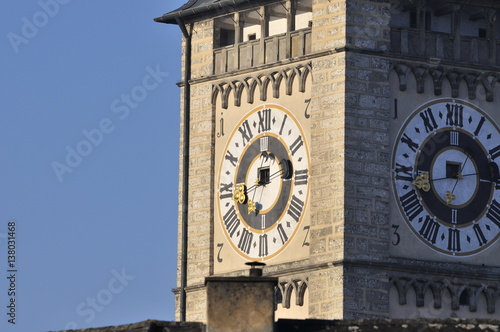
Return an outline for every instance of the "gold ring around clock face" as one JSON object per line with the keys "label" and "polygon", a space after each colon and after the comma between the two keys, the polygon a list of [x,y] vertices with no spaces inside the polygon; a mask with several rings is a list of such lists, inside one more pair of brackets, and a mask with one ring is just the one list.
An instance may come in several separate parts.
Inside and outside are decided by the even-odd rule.
{"label": "gold ring around clock face", "polygon": [[280,253],[293,238],[303,217],[308,197],[309,157],[306,139],[299,123],[289,111],[279,105],[267,104],[256,108],[244,116],[232,133],[224,150],[218,180],[219,191],[218,198],[218,207],[221,218],[220,223],[229,242],[239,255],[250,260],[267,260]]}
{"label": "gold ring around clock face", "polygon": [[395,199],[407,225],[424,244],[437,251],[452,256],[469,256],[482,251],[498,240],[500,232],[500,183],[498,171],[500,163],[500,133],[496,124],[481,109],[465,101],[450,99],[441,99],[421,106],[407,119],[398,136],[395,146],[392,160],[393,180]]}

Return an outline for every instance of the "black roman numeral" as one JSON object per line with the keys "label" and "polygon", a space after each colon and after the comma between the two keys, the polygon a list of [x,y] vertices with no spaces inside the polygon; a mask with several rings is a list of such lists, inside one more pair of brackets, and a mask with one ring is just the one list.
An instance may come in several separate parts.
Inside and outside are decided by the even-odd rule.
{"label": "black roman numeral", "polygon": [[236,164],[238,159],[232,155],[230,151],[228,149],[225,156],[225,160],[229,160],[234,167],[236,167]]}
{"label": "black roman numeral", "polygon": [[245,228],[243,228],[242,234],[239,241],[238,246],[239,249],[243,252],[247,254],[249,254],[249,253],[251,249],[251,245],[253,237],[253,233],[249,231]]}
{"label": "black roman numeral", "polygon": [[[433,244],[435,244],[439,229],[440,228],[440,224],[432,219],[431,217],[427,215],[421,228],[419,232],[425,239]],[[421,217],[419,221],[421,221]]]}
{"label": "black roman numeral", "polygon": [[290,149],[292,156],[293,156],[298,149],[303,145],[302,137],[299,135],[292,145],[291,144]]}
{"label": "black roman numeral", "polygon": [[417,196],[414,189],[399,198],[403,207],[405,213],[409,219],[411,221],[423,211],[423,207],[421,206]]}
{"label": "black roman numeral", "polygon": [[278,233],[279,233],[282,244],[285,244],[287,242],[288,238],[287,234],[286,234],[284,229],[281,223],[279,225],[278,223],[277,229]]}
{"label": "black roman numeral", "polygon": [[240,224],[240,221],[237,216],[234,206],[231,206],[227,213],[223,216],[223,220],[226,228],[230,236],[231,238],[235,232],[238,228]]}
{"label": "black roman numeral", "polygon": [[244,147],[251,139],[252,139],[253,135],[251,131],[250,126],[247,119],[242,124],[238,129],[242,136],[242,141]]}
{"label": "black roman numeral", "polygon": [[479,122],[477,127],[474,133],[475,136],[479,136],[478,135],[485,121],[485,117],[481,117],[480,122]]}
{"label": "black roman numeral", "polygon": [[456,229],[449,228],[448,233],[448,250],[451,251],[455,251],[459,252],[461,251],[460,240],[460,230]]}
{"label": "black roman numeral", "polygon": [[296,169],[294,178],[295,180],[294,184],[297,185],[306,185],[308,180],[308,170],[306,169],[302,169],[304,170],[297,170]]}
{"label": "black roman numeral", "polygon": [[287,115],[285,114],[284,113],[284,117],[280,128],[279,135],[282,135],[283,129],[285,125],[285,123],[287,119]]}
{"label": "black roman numeral", "polygon": [[271,109],[265,109],[261,111],[258,111],[259,122],[258,131],[259,133],[263,132],[268,131],[271,129]]}
{"label": "black roman numeral", "polygon": [[[413,167],[411,166],[407,166],[396,163],[396,167],[395,169],[396,175],[396,179],[398,180],[411,181],[409,182],[413,181]],[[401,175],[401,173],[403,174],[405,175]]]}
{"label": "black roman numeral", "polygon": [[455,104],[447,104],[446,106],[447,110],[446,125],[448,125],[458,127],[463,127],[463,105]]}
{"label": "black roman numeral", "polygon": [[487,243],[487,240],[479,224],[474,224],[473,228],[477,238],[480,246],[481,246]]}
{"label": "black roman numeral", "polygon": [[500,157],[500,145],[496,147],[490,150],[489,149],[489,153],[491,157],[491,159],[496,159],[499,155]]}
{"label": "black roman numeral", "polygon": [[458,220],[458,210],[454,209],[451,209],[451,223],[453,224],[457,224]]}
{"label": "black roman numeral", "polygon": [[299,199],[294,195],[293,194],[290,204],[290,206],[287,212],[294,220],[298,222],[300,218],[304,204],[304,202]]}
{"label": "black roman numeral", "polygon": [[222,199],[231,198],[233,195],[233,184],[232,182],[228,184],[221,183],[220,186],[220,199]]}
{"label": "black roman numeral", "polygon": [[495,223],[499,228],[500,226],[500,205],[497,200],[493,200],[488,211],[486,215],[488,219],[489,219]]}
{"label": "black roman numeral", "polygon": [[418,144],[417,144],[411,140],[411,138],[407,136],[406,132],[401,139],[401,142],[407,144],[410,149],[414,152],[416,152],[417,148],[418,148]]}
{"label": "black roman numeral", "polygon": [[438,126],[436,122],[432,113],[432,110],[429,108],[420,113],[420,115],[423,121],[426,132],[428,133],[436,129]]}
{"label": "black roman numeral", "polygon": [[259,236],[259,257],[264,257],[268,256],[268,235],[266,234],[264,234]]}
{"label": "black roman numeral", "polygon": [[450,145],[457,146],[459,145],[459,133],[455,131],[450,131]]}

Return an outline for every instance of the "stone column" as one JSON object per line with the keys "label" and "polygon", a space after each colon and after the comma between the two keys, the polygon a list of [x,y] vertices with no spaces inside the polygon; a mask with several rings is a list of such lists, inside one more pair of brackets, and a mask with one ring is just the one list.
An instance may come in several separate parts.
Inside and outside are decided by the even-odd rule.
{"label": "stone column", "polygon": [[278,282],[278,278],[270,277],[252,276],[248,277],[206,277],[207,299],[207,332],[237,332],[241,331],[252,332],[272,332],[274,328],[274,312],[275,308],[274,299],[274,290]]}

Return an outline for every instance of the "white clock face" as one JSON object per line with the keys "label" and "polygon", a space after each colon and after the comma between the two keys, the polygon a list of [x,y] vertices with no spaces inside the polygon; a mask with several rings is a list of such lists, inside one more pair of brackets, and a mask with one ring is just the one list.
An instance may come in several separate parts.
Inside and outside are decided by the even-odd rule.
{"label": "white clock face", "polygon": [[423,243],[436,251],[453,256],[469,256],[482,251],[498,240],[500,232],[500,183],[499,176],[500,154],[500,135],[497,125],[482,111],[473,105],[463,101],[447,99],[432,102],[419,107],[406,121],[397,138],[392,161],[395,199],[408,226]]}
{"label": "white clock face", "polygon": [[221,225],[230,244],[239,255],[247,259],[264,261],[277,255],[289,244],[298,229],[304,215],[304,207],[307,206],[308,190],[309,155],[305,136],[298,122],[290,112],[278,105],[263,105],[249,112],[239,123],[231,134],[224,152],[218,180],[219,189],[218,206],[221,218]]}

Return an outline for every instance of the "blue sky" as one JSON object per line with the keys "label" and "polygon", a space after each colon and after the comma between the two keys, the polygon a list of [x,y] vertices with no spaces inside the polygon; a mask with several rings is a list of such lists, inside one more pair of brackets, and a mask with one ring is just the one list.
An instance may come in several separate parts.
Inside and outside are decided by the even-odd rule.
{"label": "blue sky", "polygon": [[[26,0],[6,2],[0,16],[1,39],[0,96],[0,331],[36,332],[132,323],[148,319],[174,320],[174,297],[170,290],[175,287],[176,270],[179,115],[179,88],[174,84],[180,80],[180,31],[178,27],[153,22],[153,18],[181,6],[186,0],[151,1],[111,0]],[[9,296],[8,228],[15,221],[16,254],[15,265],[15,296]],[[11,297],[16,301],[15,325],[8,322]]]}

